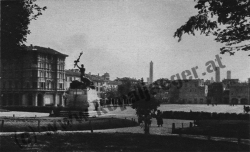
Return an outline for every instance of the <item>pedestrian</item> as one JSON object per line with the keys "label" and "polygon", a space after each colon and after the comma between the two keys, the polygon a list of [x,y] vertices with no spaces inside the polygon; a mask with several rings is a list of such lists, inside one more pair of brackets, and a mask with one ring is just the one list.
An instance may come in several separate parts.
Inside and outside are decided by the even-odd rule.
{"label": "pedestrian", "polygon": [[162,112],[159,110],[157,110],[157,116],[156,114],[157,124],[159,128],[161,126],[162,128],[163,123]]}

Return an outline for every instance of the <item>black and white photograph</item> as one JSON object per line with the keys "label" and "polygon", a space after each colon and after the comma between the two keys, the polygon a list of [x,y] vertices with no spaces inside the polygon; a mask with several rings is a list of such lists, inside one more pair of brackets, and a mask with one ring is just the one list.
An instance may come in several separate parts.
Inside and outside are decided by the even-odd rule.
{"label": "black and white photograph", "polygon": [[187,152],[249,152],[250,148],[250,0],[0,0],[1,18],[0,31],[0,152],[17,152],[21,151],[42,152],[46,151],[61,152],[65,151],[74,152],[170,152],[174,151]]}

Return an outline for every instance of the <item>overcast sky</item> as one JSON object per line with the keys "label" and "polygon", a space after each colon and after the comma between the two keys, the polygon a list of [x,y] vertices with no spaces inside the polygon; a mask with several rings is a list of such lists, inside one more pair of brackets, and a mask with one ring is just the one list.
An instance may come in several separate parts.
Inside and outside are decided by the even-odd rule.
{"label": "overcast sky", "polygon": [[138,79],[142,77],[146,80],[149,75],[149,64],[152,60],[154,64],[154,80],[161,78],[169,78],[173,75],[181,72],[185,70],[191,70],[192,67],[199,66],[197,72],[200,79],[211,79],[216,73],[212,73],[202,77],[202,73],[206,71],[205,63],[210,60],[214,60],[217,54],[222,58],[222,62],[226,67],[221,70],[221,79],[225,78],[227,69],[232,71],[232,78],[238,78],[242,81],[246,81],[250,76],[250,58],[246,52],[238,52],[233,56],[226,54],[220,56],[219,49],[223,45],[214,41],[214,37],[208,37],[201,35],[197,32],[196,36],[184,35],[182,41],[178,43],[178,39],[173,37],[175,30],[185,23],[191,15],[195,15],[197,11],[194,7],[195,3],[194,0],[38,0],[37,3],[41,6],[48,6],[45,12],[38,19],[31,22],[30,27],[31,33],[28,37],[27,43],[44,47],[49,47],[65,54],[69,55],[66,59],[66,69],[73,69],[74,59],[77,59],[81,51],[84,51],[79,63],[84,63],[87,73],[102,74],[106,72],[110,73],[111,79],[118,77],[134,77]]}

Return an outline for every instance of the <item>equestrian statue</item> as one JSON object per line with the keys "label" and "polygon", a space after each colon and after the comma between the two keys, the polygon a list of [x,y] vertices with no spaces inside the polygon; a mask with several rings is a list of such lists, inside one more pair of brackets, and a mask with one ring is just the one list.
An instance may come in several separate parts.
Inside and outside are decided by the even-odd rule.
{"label": "equestrian statue", "polygon": [[72,83],[70,85],[71,88],[74,89],[87,89],[87,88],[91,89],[95,89],[93,82],[88,78],[85,75],[85,69],[83,64],[81,64],[81,66],[82,67],[78,66],[78,63],[82,54],[84,53],[82,52],[81,52],[77,60],[74,61],[74,67],[76,67],[77,65],[78,69],[79,67],[80,73],[81,82],[77,81],[78,80],[72,81]]}

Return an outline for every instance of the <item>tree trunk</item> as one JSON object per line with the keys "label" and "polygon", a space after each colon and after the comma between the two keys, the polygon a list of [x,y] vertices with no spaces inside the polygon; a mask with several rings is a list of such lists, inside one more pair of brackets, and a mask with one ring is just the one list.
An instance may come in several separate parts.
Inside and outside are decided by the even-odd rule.
{"label": "tree trunk", "polygon": [[145,121],[145,126],[144,130],[146,135],[149,134],[149,125],[147,121]]}

